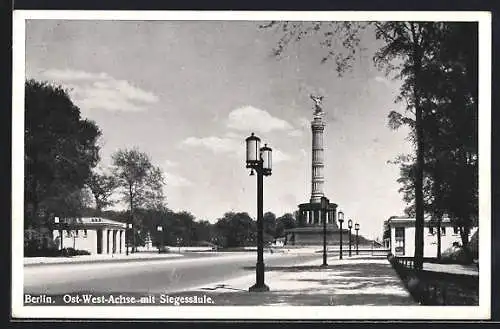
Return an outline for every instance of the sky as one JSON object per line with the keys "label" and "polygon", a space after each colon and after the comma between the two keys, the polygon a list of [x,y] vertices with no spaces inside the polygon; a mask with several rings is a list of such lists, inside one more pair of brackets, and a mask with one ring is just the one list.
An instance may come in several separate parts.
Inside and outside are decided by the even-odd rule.
{"label": "sky", "polygon": [[257,28],[263,22],[247,21],[114,21],[92,20],[27,20],[26,25],[26,77],[57,84],[67,88],[74,103],[80,108],[82,116],[96,122],[102,131],[100,168],[107,170],[111,164],[111,155],[119,149],[136,147],[150,156],[153,163],[164,170],[166,181],[165,193],[168,207],[176,211],[189,211],[199,220],[214,222],[228,211],[245,211],[256,218],[256,180],[245,167],[245,139],[253,132],[273,149],[273,173],[264,179],[264,211],[272,211],[278,216],[297,210],[297,204],[309,201],[311,190],[311,123],[314,105],[309,93],[322,93],[326,124],[325,135],[325,195],[349,218],[360,224],[360,234],[372,238],[381,237],[383,222],[390,216],[403,214],[404,207],[396,180],[399,174],[398,166],[386,163],[400,154],[411,152],[411,144],[406,139],[407,129],[393,131],[387,126],[389,110],[401,110],[402,105],[393,103],[401,82],[386,77],[374,67],[372,60],[373,51],[380,45],[369,30],[364,34],[361,41],[366,50],[359,55],[352,70],[339,78],[333,62],[321,63],[326,50],[321,47],[317,37],[307,38],[290,46],[279,60],[271,53],[281,34],[276,32]]}

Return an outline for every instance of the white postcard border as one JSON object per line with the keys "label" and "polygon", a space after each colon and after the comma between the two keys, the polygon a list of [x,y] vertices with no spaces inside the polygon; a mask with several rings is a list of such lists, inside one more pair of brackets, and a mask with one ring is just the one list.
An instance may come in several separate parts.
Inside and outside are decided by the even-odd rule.
{"label": "white postcard border", "polygon": [[[12,318],[37,318],[142,319],[326,319],[446,319],[486,319],[490,318],[491,278],[491,109],[491,13],[486,11],[412,12],[372,12],[356,11],[334,12],[288,12],[268,11],[264,12],[212,11],[120,11],[14,10],[13,15],[13,90],[12,137]],[[24,156],[24,93],[25,71],[25,22],[29,19],[115,20],[254,20],[345,21],[349,20],[366,21],[400,21],[404,20],[421,21],[479,21],[479,196],[480,237],[479,244],[480,256],[479,297],[479,306],[323,306],[319,307],[303,306],[179,306],[123,306],[23,306],[23,256]]]}

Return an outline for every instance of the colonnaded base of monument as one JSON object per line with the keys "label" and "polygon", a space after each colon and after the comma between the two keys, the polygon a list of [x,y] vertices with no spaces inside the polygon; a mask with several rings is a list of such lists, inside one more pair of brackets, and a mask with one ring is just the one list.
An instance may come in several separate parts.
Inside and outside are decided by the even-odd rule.
{"label": "colonnaded base of monument", "polygon": [[[323,245],[324,234],[322,226],[307,226],[303,227],[299,227],[285,230],[285,234],[287,235],[287,244],[290,245],[318,246],[319,247]],[[328,226],[326,232],[326,242],[328,246],[335,245],[340,245],[340,237],[341,233],[340,229],[335,226]],[[348,243],[349,230],[343,229],[342,232],[342,238],[344,246]]]}
{"label": "colonnaded base of monument", "polygon": [[249,288],[249,292],[265,292],[270,291],[269,287],[267,285],[263,284],[255,284]]}

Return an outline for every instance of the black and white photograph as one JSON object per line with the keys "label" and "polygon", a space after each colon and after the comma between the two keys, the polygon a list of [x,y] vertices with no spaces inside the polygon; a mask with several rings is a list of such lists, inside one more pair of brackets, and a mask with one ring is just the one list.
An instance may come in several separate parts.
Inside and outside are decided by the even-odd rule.
{"label": "black and white photograph", "polygon": [[20,11],[13,11],[12,262],[12,316],[21,318],[190,319],[486,319],[490,318],[491,280],[490,130],[491,64],[491,15],[485,12],[361,12],[101,11]]}

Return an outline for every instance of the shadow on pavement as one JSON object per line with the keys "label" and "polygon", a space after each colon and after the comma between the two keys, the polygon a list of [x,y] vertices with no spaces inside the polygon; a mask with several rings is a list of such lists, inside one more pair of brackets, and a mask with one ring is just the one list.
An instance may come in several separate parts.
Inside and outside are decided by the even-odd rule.
{"label": "shadow on pavement", "polygon": [[[240,306],[251,305],[276,305],[303,306],[354,305],[416,305],[390,264],[385,258],[368,258],[364,259],[354,259],[344,262],[323,267],[318,265],[296,266],[267,266],[265,272],[270,274],[265,283],[270,287],[270,292],[250,292],[240,289],[234,289],[230,286],[220,285],[209,290],[180,293],[184,295],[195,295],[201,293],[209,293],[215,300],[214,305],[236,305]],[[256,267],[250,266],[243,269],[250,271],[254,271]]]}

